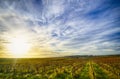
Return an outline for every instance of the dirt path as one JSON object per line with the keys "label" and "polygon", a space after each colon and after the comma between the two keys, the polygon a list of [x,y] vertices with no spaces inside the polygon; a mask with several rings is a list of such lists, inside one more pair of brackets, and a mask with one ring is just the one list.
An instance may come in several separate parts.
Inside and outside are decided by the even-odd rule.
{"label": "dirt path", "polygon": [[89,75],[91,79],[95,79],[95,73],[93,67],[93,62],[91,61],[89,61]]}
{"label": "dirt path", "polygon": [[120,79],[120,78],[119,78],[116,76],[117,77],[113,76],[113,73],[111,73],[105,69],[101,67],[101,66],[90,60],[86,63],[86,64],[81,71],[81,73],[79,79]]}
{"label": "dirt path", "polygon": [[93,62],[92,63],[92,67],[94,71],[94,75],[93,73],[94,79],[119,79],[119,78],[112,76],[110,75],[112,74],[97,64]]}
{"label": "dirt path", "polygon": [[95,72],[93,66],[93,61],[88,61],[84,67],[83,68],[80,75],[80,79],[96,79],[95,74]]}

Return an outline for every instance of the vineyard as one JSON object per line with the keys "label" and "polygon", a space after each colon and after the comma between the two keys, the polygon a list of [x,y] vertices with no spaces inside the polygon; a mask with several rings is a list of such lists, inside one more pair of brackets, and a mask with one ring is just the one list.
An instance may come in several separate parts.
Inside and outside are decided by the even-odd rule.
{"label": "vineyard", "polygon": [[5,59],[1,58],[0,61],[0,79],[120,79],[120,56],[100,56],[102,57],[98,56],[100,57],[73,57],[55,58],[50,58],[28,59],[30,58],[23,59],[25,58],[19,59],[21,58],[15,59],[11,59],[9,58]]}

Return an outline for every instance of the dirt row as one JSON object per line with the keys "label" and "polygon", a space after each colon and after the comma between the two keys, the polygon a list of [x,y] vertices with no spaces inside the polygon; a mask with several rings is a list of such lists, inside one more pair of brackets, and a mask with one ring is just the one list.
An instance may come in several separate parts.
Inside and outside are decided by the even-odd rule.
{"label": "dirt row", "polygon": [[[85,64],[88,65],[84,67],[87,67],[88,71],[88,75],[89,77],[85,79],[120,79],[120,77],[116,75],[109,71],[108,71],[100,66],[94,62],[93,61],[89,61]],[[85,71],[84,70],[84,72],[85,72]]]}

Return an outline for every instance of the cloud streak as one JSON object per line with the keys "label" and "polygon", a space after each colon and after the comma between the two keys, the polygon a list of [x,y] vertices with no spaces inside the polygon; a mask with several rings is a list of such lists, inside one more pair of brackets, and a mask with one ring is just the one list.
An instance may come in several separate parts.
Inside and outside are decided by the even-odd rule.
{"label": "cloud streak", "polygon": [[[0,38],[5,40],[6,42],[7,43],[0,41],[0,48],[5,47],[6,44],[8,44],[10,38],[12,38],[17,35],[24,35],[29,38],[29,42],[34,46],[32,47],[36,47],[38,51],[31,54],[32,55],[36,55],[40,56],[40,54],[53,56],[76,55],[74,54],[85,55],[83,54],[88,55],[95,54],[93,55],[112,54],[120,54],[120,35],[119,37],[120,31],[120,26],[119,28],[120,22],[120,15],[119,17],[120,9],[120,2],[117,0],[116,1],[112,0],[91,0],[93,1],[85,0],[51,0],[28,0],[30,1],[22,0],[11,0],[13,1],[5,0],[6,1],[0,0]],[[2,50],[0,54],[3,54]],[[47,52],[44,50],[47,49]]]}

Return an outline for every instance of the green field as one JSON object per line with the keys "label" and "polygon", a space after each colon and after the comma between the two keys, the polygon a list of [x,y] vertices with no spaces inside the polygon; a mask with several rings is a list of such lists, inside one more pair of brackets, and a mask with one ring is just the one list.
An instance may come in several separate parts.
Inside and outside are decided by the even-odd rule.
{"label": "green field", "polygon": [[31,58],[21,58],[16,59],[8,58],[1,58],[0,61],[0,79],[120,79],[120,56],[101,56],[97,57],[73,57],[49,58],[35,58],[37,59]]}

